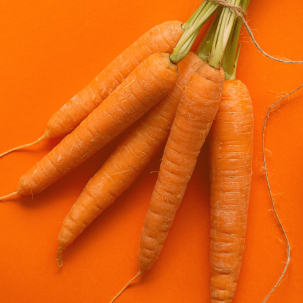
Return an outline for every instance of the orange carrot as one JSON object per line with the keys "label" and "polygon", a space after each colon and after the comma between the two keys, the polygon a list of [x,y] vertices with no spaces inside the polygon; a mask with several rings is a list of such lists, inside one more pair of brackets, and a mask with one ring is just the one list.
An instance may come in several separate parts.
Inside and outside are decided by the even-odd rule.
{"label": "orange carrot", "polygon": [[199,153],[209,131],[218,108],[224,81],[224,74],[223,69],[217,70],[205,64],[193,75],[189,83],[184,90],[172,127],[164,152],[157,181],[152,196],[141,237],[139,255],[139,269],[141,273],[151,268],[159,255],[177,210],[183,198],[186,188],[194,169]]}
{"label": "orange carrot", "polygon": [[[211,279],[211,302],[216,303],[220,302],[231,303],[235,293],[242,261],[244,246],[244,239],[246,227],[252,170],[253,132],[253,113],[251,100],[246,86],[240,81],[236,79],[236,70],[240,49],[238,43],[242,22],[239,18],[234,27],[233,32],[222,61],[222,67],[224,68],[226,81],[223,89],[221,103],[210,133],[210,154],[211,202],[211,230],[210,257]],[[246,0],[242,2],[243,9],[247,8],[250,1]]]}
{"label": "orange carrot", "polygon": [[252,171],[253,131],[253,116],[252,105],[248,90],[244,84],[238,80],[229,80],[225,82],[219,109],[210,133],[210,162],[211,184],[211,250],[210,254],[211,274],[211,303],[225,302],[226,303],[231,302],[235,292],[242,262],[242,256],[244,248],[246,224]]}
{"label": "orange carrot", "polygon": [[73,242],[86,227],[104,210],[133,183],[138,176],[148,164],[162,145],[167,137],[182,93],[182,89],[187,83],[192,75],[203,63],[196,54],[190,52],[182,61],[178,63],[179,76],[175,86],[168,96],[161,101],[135,124],[131,131],[120,143],[101,168],[88,183],[64,220],[58,238],[59,245],[58,254],[58,265],[62,266],[61,255],[62,251]]}
{"label": "orange carrot", "polygon": [[39,139],[34,142],[14,148],[0,155],[0,157],[8,153],[21,148],[30,146],[38,143],[45,139],[63,136],[69,133],[74,129],[121,84],[124,79],[142,62],[150,55],[156,53],[171,53],[184,32],[179,21],[168,21],[153,28],[147,32],[130,46],[104,69],[92,82],[78,93],[65,104],[52,116],[48,122],[44,133]]}
{"label": "orange carrot", "polygon": [[[209,131],[218,108],[224,81],[224,73],[222,68],[218,70],[211,67],[207,64],[203,64],[193,75],[188,84],[184,89],[164,152],[157,181],[153,191],[143,230],[141,236],[139,254],[138,258],[139,268],[136,278],[151,268],[161,252],[163,245],[178,208],[183,198],[186,188],[194,169],[199,153]],[[113,302],[125,289],[134,278],[118,293],[118,295],[110,302]]]}
{"label": "orange carrot", "polygon": [[87,159],[138,119],[165,96],[174,86],[178,76],[177,66],[170,61],[168,54],[154,54],[141,63],[115,91],[97,108],[70,134],[66,137],[47,155],[40,161],[27,173],[20,179],[17,192],[10,195],[16,194],[29,195],[40,192]]}

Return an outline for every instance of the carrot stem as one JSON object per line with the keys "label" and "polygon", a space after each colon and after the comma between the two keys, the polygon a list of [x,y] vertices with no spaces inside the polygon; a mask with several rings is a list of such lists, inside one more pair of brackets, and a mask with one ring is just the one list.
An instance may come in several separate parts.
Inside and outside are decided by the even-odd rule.
{"label": "carrot stem", "polygon": [[[233,28],[232,33],[227,44],[222,61],[222,68],[224,69],[225,73],[225,79],[228,80],[234,80],[235,78],[236,70],[236,62],[239,50],[237,50],[238,46],[238,42],[241,29],[243,23],[241,18],[238,18],[235,23]],[[249,4],[250,0],[243,0],[241,5],[242,9],[246,11],[247,8]]]}
{"label": "carrot stem", "polygon": [[237,51],[236,57],[235,59],[233,71],[230,77],[230,80],[236,80],[236,72],[239,56],[239,55],[241,48],[241,44],[239,44]]}
{"label": "carrot stem", "polygon": [[1,201],[6,198],[17,195],[18,193],[19,192],[14,192],[10,194],[2,197],[0,197],[0,201]]}
{"label": "carrot stem", "polygon": [[[209,65],[214,68],[219,69],[221,65],[222,58],[234,25],[234,21],[236,20],[236,15],[234,11],[227,7],[224,7],[221,15],[218,24],[217,30],[214,38],[214,42],[212,48],[209,59]],[[242,0],[227,0],[230,4],[238,6]]]}
{"label": "carrot stem", "polygon": [[46,138],[46,136],[44,133],[40,138],[35,141],[31,143],[26,144],[18,147],[16,147],[5,152],[1,154],[0,153],[0,158],[7,154],[20,149],[22,148],[31,146],[39,143]]}
{"label": "carrot stem", "polygon": [[123,288],[112,300],[110,303],[113,303],[124,291],[133,281],[141,275],[144,273],[142,272],[139,270],[140,271],[136,274],[137,275],[133,277]]}
{"label": "carrot stem", "polygon": [[208,61],[210,52],[211,52],[212,46],[217,28],[221,13],[222,13],[222,8],[219,8],[215,18],[210,27],[199,46],[196,52],[196,53],[202,60],[206,62]]}
{"label": "carrot stem", "polygon": [[203,1],[201,5],[198,8],[190,17],[187,21],[187,22],[182,25],[182,27],[185,31],[189,26],[189,25],[193,23],[199,15],[201,12],[205,7],[208,2],[209,1]]}
{"label": "carrot stem", "polygon": [[190,50],[192,45],[196,38],[201,28],[214,13],[218,9],[218,4],[214,2],[210,1],[204,1],[201,5],[196,11],[189,19],[184,25],[185,31],[182,36],[170,57],[170,59],[173,63],[177,63],[183,59],[187,54]]}

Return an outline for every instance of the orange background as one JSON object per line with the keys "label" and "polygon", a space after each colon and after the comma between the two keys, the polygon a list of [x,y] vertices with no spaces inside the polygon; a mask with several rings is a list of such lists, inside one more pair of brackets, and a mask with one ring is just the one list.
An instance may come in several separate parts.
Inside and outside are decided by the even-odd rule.
{"label": "orange background", "polygon": [[[148,1],[122,0],[99,1],[19,0],[4,1],[0,0],[0,135],[0,152],[21,144],[30,142],[42,135],[48,118],[65,102],[89,82],[112,60],[142,34],[154,26],[167,20],[185,21],[199,4],[196,0],[183,1],[161,0]],[[117,139],[71,173],[40,194],[33,197],[16,197],[0,203],[0,291],[2,303],[21,302],[108,302],[137,271],[137,256],[140,236],[151,193],[156,180],[161,154],[157,156],[131,188],[88,227],[85,231],[63,255],[64,265],[60,270],[56,264],[57,237],[62,221],[90,177],[96,172],[117,143]],[[261,134],[264,117],[268,106],[285,94],[303,83],[303,66],[277,63],[262,56],[252,44],[244,30],[241,36],[242,47],[237,75],[249,88],[254,105],[255,121],[253,176],[244,261],[234,303],[251,303],[262,302],[277,280],[284,266],[286,258],[286,244],[273,213],[264,176],[261,148]],[[124,293],[116,302],[179,302],[209,302],[209,228],[209,181],[206,143],[199,158],[197,166],[160,257],[153,269]],[[302,302],[303,292],[302,284],[303,254],[302,230],[303,196],[302,156],[303,144],[303,90],[290,97],[290,101],[273,114],[268,124],[266,143],[270,179],[277,208],[290,240],[292,260],[287,275],[268,302]],[[303,20],[302,16],[303,4],[302,0],[276,1],[251,0],[248,21],[258,42],[271,55],[303,60]],[[0,193],[4,195],[14,191],[20,177],[58,143],[58,139],[46,141],[37,146],[0,158]]]}

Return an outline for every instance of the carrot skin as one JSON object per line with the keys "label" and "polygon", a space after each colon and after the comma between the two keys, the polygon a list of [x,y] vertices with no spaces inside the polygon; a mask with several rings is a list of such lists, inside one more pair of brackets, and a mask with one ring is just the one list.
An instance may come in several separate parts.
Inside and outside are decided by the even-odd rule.
{"label": "carrot skin", "polygon": [[74,129],[120,85],[125,78],[142,62],[149,56],[155,53],[171,53],[184,32],[179,21],[168,21],[156,26],[144,34],[106,67],[92,82],[73,97],[56,112],[52,116],[48,122],[45,132],[45,138],[52,138],[66,135]]}
{"label": "carrot skin", "polygon": [[242,257],[244,249],[245,236],[250,190],[252,171],[253,127],[253,113],[251,100],[246,86],[240,80],[229,80],[225,82],[220,105],[218,112],[210,133],[210,167],[211,189],[211,235],[210,254],[211,276],[211,303],[223,302],[225,303],[232,302],[236,288],[242,262]]}
{"label": "carrot skin", "polygon": [[119,87],[97,108],[70,134],[63,139],[53,150],[40,161],[27,173],[21,177],[18,187],[18,193],[24,195],[39,193],[67,173],[90,157],[101,148],[137,120],[153,106],[169,93],[175,84],[178,75],[177,66],[169,61],[169,54],[154,54],[149,57],[139,65]]}
{"label": "carrot skin", "polygon": [[198,71],[194,73],[188,84],[184,89],[164,152],[158,177],[151,199],[140,241],[140,245],[138,261],[140,271],[143,272],[151,268],[161,252],[163,245],[178,208],[183,198],[186,188],[194,169],[199,153],[207,135],[218,108],[224,81],[224,73],[222,69],[218,70],[211,68],[208,64],[204,64]]}
{"label": "carrot skin", "polygon": [[98,172],[90,180],[64,220],[58,236],[59,250],[60,253],[75,240],[92,221],[109,206],[134,182],[139,175],[152,159],[166,140],[182,93],[182,89],[189,80],[192,74],[203,64],[196,54],[190,52],[178,65],[179,75],[176,84],[167,97],[162,100],[139,120],[133,127],[130,133],[126,135]]}

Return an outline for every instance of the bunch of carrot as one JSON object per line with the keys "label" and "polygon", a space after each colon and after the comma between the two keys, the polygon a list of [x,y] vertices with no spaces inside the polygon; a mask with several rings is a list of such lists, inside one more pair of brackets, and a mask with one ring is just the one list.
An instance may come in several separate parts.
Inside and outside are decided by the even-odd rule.
{"label": "bunch of carrot", "polygon": [[[58,239],[59,245],[57,257],[58,266],[62,266],[61,254],[94,219],[131,185],[167,140],[156,184],[151,199],[141,236],[138,260],[139,272],[113,300],[136,278],[152,267],[160,253],[195,166],[198,156],[211,128],[211,214],[212,218],[211,241],[211,302],[231,302],[237,284],[243,251],[251,175],[253,115],[251,103],[247,89],[235,76],[236,64],[239,52],[237,46],[241,23],[234,11],[213,1],[205,1],[184,25],[176,21],[162,24],[147,32],[118,57],[84,89],[76,95],[51,117],[44,133],[38,140],[6,152],[2,156],[14,150],[38,143],[47,138],[67,135],[57,146],[28,172],[20,178],[17,191],[0,199],[19,194],[30,195],[39,193],[80,164],[133,124],[131,131],[122,140],[101,168],[90,180],[64,220]],[[196,54],[189,50],[202,26],[216,11],[217,15]],[[229,4],[246,10],[249,0],[229,0]],[[224,85],[224,78],[230,79]]]}

